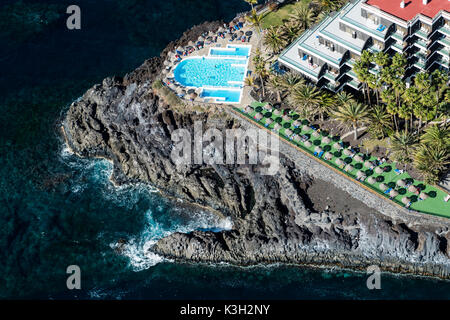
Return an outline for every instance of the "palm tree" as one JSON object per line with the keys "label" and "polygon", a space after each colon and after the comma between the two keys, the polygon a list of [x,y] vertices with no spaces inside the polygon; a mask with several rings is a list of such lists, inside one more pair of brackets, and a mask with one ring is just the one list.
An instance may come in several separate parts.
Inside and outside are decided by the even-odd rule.
{"label": "palm tree", "polygon": [[320,95],[320,99],[319,104],[315,109],[316,111],[315,113],[319,114],[321,122],[322,121],[324,120],[324,115],[328,115],[329,114],[331,109],[335,102],[334,97],[329,94],[330,93],[325,92]]}
{"label": "palm tree", "polygon": [[263,18],[262,14],[260,15],[258,15],[255,9],[252,9],[252,10],[249,16],[246,17],[247,20],[251,25],[253,27],[257,30],[259,34],[262,32],[262,18]]}
{"label": "palm tree", "polygon": [[411,162],[413,153],[415,148],[417,144],[417,140],[414,135],[406,131],[398,132],[391,136],[390,151],[391,155],[394,160],[403,163],[407,163]]}
{"label": "palm tree", "polygon": [[264,36],[264,45],[268,46],[271,50],[272,52],[276,54],[280,52],[285,46],[286,45],[286,41],[284,37],[280,27],[271,26],[267,31],[265,35]]}
{"label": "palm tree", "polygon": [[368,109],[365,105],[358,103],[355,101],[351,101],[343,105],[338,107],[338,109],[332,116],[343,125],[348,127],[352,127],[354,131],[354,140],[357,140],[357,133],[358,125],[366,122],[368,118]]}
{"label": "palm tree", "polygon": [[375,75],[371,73],[370,72],[367,79],[367,83],[370,89],[371,88],[375,92],[376,96],[377,105],[379,105],[379,94],[380,90],[382,87],[382,83],[381,78],[379,75]]}
{"label": "palm tree", "polygon": [[370,111],[369,115],[370,123],[368,131],[372,133],[376,138],[384,138],[392,128],[392,122],[391,117],[383,106],[376,106]]}
{"label": "palm tree", "polygon": [[302,86],[296,86],[290,95],[289,100],[292,106],[294,106],[299,113],[306,118],[309,119],[314,112],[314,109],[318,107],[321,100],[320,96],[320,92],[315,86],[311,85],[304,85]]}
{"label": "palm tree", "polygon": [[246,2],[251,5],[251,9],[254,10],[254,5],[258,3],[258,0],[243,0]]}
{"label": "palm tree", "polygon": [[314,12],[310,9],[308,4],[306,3],[302,3],[299,7],[294,9],[292,13],[289,16],[291,20],[291,21],[295,21],[304,29],[308,29],[314,22]]}
{"label": "palm tree", "polygon": [[256,85],[255,78],[252,76],[250,75],[246,77],[244,81],[244,85],[250,87],[252,91],[257,87]]}
{"label": "palm tree", "polygon": [[297,73],[291,72],[287,72],[282,76],[281,80],[283,88],[289,93],[290,93],[298,86],[304,85],[304,78]]}
{"label": "palm tree", "polygon": [[432,92],[428,92],[422,94],[419,99],[419,100],[414,103],[413,108],[413,115],[419,120],[418,129],[418,133],[421,130],[424,119],[426,123],[434,118],[436,109],[435,106],[439,104],[436,100],[436,95]]}
{"label": "palm tree", "polygon": [[349,103],[354,100],[354,96],[350,93],[348,93],[344,91],[340,91],[335,97],[336,98],[335,103],[336,107],[338,107],[346,104]]}
{"label": "palm tree", "polygon": [[446,126],[442,127],[435,125],[433,125],[426,129],[424,134],[421,137],[421,143],[427,145],[436,146],[440,146],[446,148],[450,148],[450,129]]}
{"label": "palm tree", "polygon": [[299,36],[300,30],[301,29],[298,23],[294,21],[288,21],[288,22],[284,24],[281,28],[282,32],[284,38],[287,43],[290,43]]}
{"label": "palm tree", "polygon": [[426,183],[430,183],[434,184],[438,183],[439,179],[439,175],[445,170],[450,163],[450,155],[447,148],[440,146],[434,146],[426,144],[421,144],[414,154],[414,164],[418,171],[419,170],[424,179]]}
{"label": "palm tree", "polygon": [[[371,74],[368,70],[368,65],[361,59],[356,61],[353,70],[356,74],[359,81],[363,84],[369,105],[371,104],[370,97],[370,90],[368,84],[369,78]],[[363,51],[366,52],[368,51]]]}
{"label": "palm tree", "polygon": [[374,54],[373,58],[373,62],[380,68],[383,68],[389,64],[390,59],[388,54],[382,51],[379,52]]}
{"label": "palm tree", "polygon": [[[420,91],[419,87],[416,87],[412,86],[405,90],[405,91],[403,95],[403,100],[407,103],[400,106],[399,111],[399,116],[404,119],[405,119],[406,129],[407,131],[408,129],[408,124],[407,120],[410,119],[412,124],[412,115],[414,108],[415,104],[418,103],[421,97]],[[406,104],[408,105],[408,107],[407,108]]]}
{"label": "palm tree", "polygon": [[261,85],[263,98],[265,95],[265,90],[264,81],[265,79],[268,75],[269,74],[264,61],[262,60],[260,60],[255,66],[255,73],[259,78]]}
{"label": "palm tree", "polygon": [[268,86],[269,90],[273,92],[277,97],[277,100],[280,104],[282,100],[281,97],[281,91],[283,90],[283,86],[282,81],[280,76],[276,75],[271,75],[269,78],[268,82]]}
{"label": "palm tree", "polygon": [[421,72],[417,74],[414,80],[414,83],[415,85],[421,92],[429,90],[432,84],[430,78],[430,74],[426,72]]}
{"label": "palm tree", "polygon": [[407,59],[403,54],[397,53],[396,53],[392,59],[391,62],[391,68],[393,72],[393,75],[397,78],[403,79],[406,70],[405,70],[407,63]]}
{"label": "palm tree", "polygon": [[341,7],[343,3],[343,1],[341,0],[314,0],[314,2],[318,3],[324,11],[325,10],[330,10],[334,11]]}
{"label": "palm tree", "polygon": [[[406,89],[406,87],[405,83],[402,78],[395,76],[395,78],[391,79],[391,81],[390,83],[395,92],[396,102],[397,105],[400,105],[401,100],[400,99],[401,95],[403,94]],[[393,70],[393,68],[390,68],[390,70]]]}

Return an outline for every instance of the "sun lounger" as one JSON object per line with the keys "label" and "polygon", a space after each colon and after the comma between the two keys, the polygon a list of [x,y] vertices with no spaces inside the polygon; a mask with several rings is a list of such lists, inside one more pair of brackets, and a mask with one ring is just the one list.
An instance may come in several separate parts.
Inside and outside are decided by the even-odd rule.
{"label": "sun lounger", "polygon": [[404,173],[404,171],[399,169],[396,169],[394,170],[397,175],[399,175],[403,173]]}
{"label": "sun lounger", "polygon": [[321,158],[323,156],[324,152],[325,151],[321,151],[318,156],[318,158]]}

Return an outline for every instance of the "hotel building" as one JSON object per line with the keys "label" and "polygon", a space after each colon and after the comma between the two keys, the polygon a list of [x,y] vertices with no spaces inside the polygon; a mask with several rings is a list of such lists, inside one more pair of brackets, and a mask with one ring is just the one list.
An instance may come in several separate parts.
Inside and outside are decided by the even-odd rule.
{"label": "hotel building", "polygon": [[[405,78],[421,71],[433,71],[438,68],[449,72],[450,42],[450,0],[355,0],[349,2],[338,12],[334,12],[310,29],[306,31],[280,55],[278,60],[280,65],[290,70],[299,72],[314,82],[320,87],[336,92],[347,86],[358,90],[362,87],[353,69],[354,63],[361,55],[364,50],[375,52],[383,51],[392,56],[396,53],[404,54],[407,58],[408,63]],[[369,72],[378,73],[374,65]]]}

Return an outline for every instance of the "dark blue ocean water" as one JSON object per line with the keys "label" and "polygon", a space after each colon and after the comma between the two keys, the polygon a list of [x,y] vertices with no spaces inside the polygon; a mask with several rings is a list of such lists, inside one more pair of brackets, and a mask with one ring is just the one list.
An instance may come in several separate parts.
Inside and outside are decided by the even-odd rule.
{"label": "dark blue ocean water", "polygon": [[[382,277],[382,290],[373,293],[365,287],[366,275],[336,270],[319,270],[282,266],[239,268],[222,265],[201,265],[179,264],[144,254],[146,247],[157,239],[174,231],[187,231],[199,228],[228,227],[229,223],[204,212],[188,215],[144,185],[115,188],[108,181],[112,166],[107,161],[79,159],[65,149],[58,132],[61,119],[68,105],[90,87],[107,76],[127,73],[149,57],[158,55],[168,42],[178,37],[185,29],[204,20],[227,19],[248,8],[242,0],[73,0],[11,1],[3,0],[0,5],[0,298],[91,298],[95,299],[162,298],[229,298],[312,299],[335,298],[363,299],[450,298],[450,283],[436,280],[387,275]],[[79,4],[82,11],[82,31],[68,31],[65,27],[66,9],[69,4]],[[75,292],[66,289],[66,267],[74,264],[80,266],[82,273],[82,290]],[[116,254],[112,246],[119,238],[128,240],[123,256]]]}

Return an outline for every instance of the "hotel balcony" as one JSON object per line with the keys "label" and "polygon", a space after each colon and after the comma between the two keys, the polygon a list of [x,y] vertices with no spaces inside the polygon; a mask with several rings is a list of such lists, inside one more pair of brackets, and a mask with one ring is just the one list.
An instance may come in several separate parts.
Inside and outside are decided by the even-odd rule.
{"label": "hotel balcony", "polygon": [[450,57],[450,50],[447,48],[443,47],[437,50],[438,55],[439,54],[444,57]]}
{"label": "hotel balcony", "polygon": [[341,47],[354,53],[360,55],[365,47],[366,43],[363,39],[360,39],[347,32],[340,29],[339,20],[337,17],[329,17],[324,23],[322,28],[320,28],[319,32],[319,36],[321,36],[325,39],[337,44]]}
{"label": "hotel balcony", "polygon": [[412,39],[412,45],[424,50],[427,50],[429,43],[425,40],[420,39],[422,38],[414,38],[416,39]]}
{"label": "hotel balcony", "polygon": [[426,41],[427,39],[428,41],[428,38],[431,32],[431,30],[425,29],[419,29],[415,31],[414,34],[415,35],[422,39]]}
{"label": "hotel balcony", "polygon": [[353,1],[344,6],[340,13],[340,21],[348,25],[349,27],[354,28],[380,41],[384,41],[386,38],[389,29],[392,24],[388,25],[381,25],[377,23],[370,19],[363,18],[361,15],[362,1]]}
{"label": "hotel balcony", "polygon": [[446,36],[450,36],[450,27],[445,24],[438,29],[436,30],[438,31],[444,35]]}
{"label": "hotel balcony", "polygon": [[437,40],[438,42],[439,43],[443,45],[448,48],[450,48],[450,41],[448,37],[444,36],[442,37]]}
{"label": "hotel balcony", "polygon": [[[441,24],[441,20],[436,20],[433,28],[426,23],[414,25],[410,34],[404,25],[394,25],[395,18],[390,20],[381,14],[377,14],[372,11],[362,12],[362,8],[367,8],[364,0],[351,0],[336,14],[329,15],[319,23],[307,31],[280,55],[279,62],[294,70],[296,70],[317,83],[317,85],[328,89],[333,88],[335,92],[346,86],[358,89],[362,86],[353,70],[355,62],[365,49],[375,53],[383,51],[391,55],[396,53],[405,54],[408,63],[406,76],[419,71],[428,70],[431,66],[448,69],[450,57],[450,26]],[[368,71],[376,76],[381,71],[372,65]],[[384,25],[378,24],[380,20]]]}
{"label": "hotel balcony", "polygon": [[404,49],[404,47],[402,43],[394,42],[391,46],[391,48],[398,52],[399,53],[403,53]]}
{"label": "hotel balcony", "polygon": [[403,42],[403,40],[409,35],[400,32],[398,31],[394,32],[389,36],[397,41]]}

